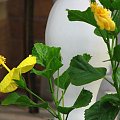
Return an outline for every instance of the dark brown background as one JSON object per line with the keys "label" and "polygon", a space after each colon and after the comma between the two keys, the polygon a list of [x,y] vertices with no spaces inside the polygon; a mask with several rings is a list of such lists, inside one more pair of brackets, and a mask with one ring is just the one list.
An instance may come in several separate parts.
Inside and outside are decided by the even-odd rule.
{"label": "dark brown background", "polygon": [[[24,58],[25,49],[24,46],[25,39],[24,38],[24,18],[25,12],[24,14],[25,6],[25,0],[9,0],[5,3],[6,5],[7,13],[7,17],[4,19],[0,20],[0,54],[5,56],[7,58],[7,62],[6,64],[11,68],[18,65]],[[35,43],[36,41],[43,42],[44,44],[45,29],[48,16],[50,10],[52,6],[52,0],[34,0],[34,32],[33,36]],[[38,90],[39,90],[39,94],[40,94],[44,97],[49,100],[50,98],[48,94],[43,94],[46,90],[46,93],[48,93],[48,87],[46,84],[47,81],[42,79],[43,78],[38,78],[37,83],[35,83]],[[6,71],[3,67],[1,70],[0,68],[0,79],[2,80],[6,73]]]}

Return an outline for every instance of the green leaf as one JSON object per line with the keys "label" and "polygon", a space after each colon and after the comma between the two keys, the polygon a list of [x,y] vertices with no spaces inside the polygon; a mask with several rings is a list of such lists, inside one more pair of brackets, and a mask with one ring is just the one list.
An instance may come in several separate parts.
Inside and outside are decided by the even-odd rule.
{"label": "green leaf", "polygon": [[10,105],[14,104],[17,100],[17,98],[18,100],[20,96],[15,92],[11,94],[7,96],[8,97],[4,99],[1,104],[4,105]]}
{"label": "green leaf", "polygon": [[75,108],[85,107],[85,106],[89,105],[89,104],[91,101],[92,97],[92,93],[90,91],[86,90],[83,89],[77,99],[73,106]]}
{"label": "green leaf", "polygon": [[114,10],[120,10],[120,0],[113,0],[115,1],[111,3],[113,4],[111,5]]}
{"label": "green leaf", "polygon": [[40,52],[39,54],[39,50],[38,52],[35,46],[32,48],[32,55],[35,56],[36,56],[37,64],[40,64],[41,66],[45,66],[44,60],[41,58],[44,56],[39,56]]}
{"label": "green leaf", "polygon": [[114,104],[112,105],[116,106],[120,105],[120,100],[118,94],[108,94],[104,96],[103,96],[100,101],[100,106],[101,104],[104,105],[107,103]]}
{"label": "green leaf", "polygon": [[75,57],[71,60],[71,61],[69,69],[69,75],[71,79],[71,83],[74,85],[78,86],[90,83],[91,82],[95,81],[102,78],[106,75],[106,68],[95,68],[90,65],[83,57],[84,56],[79,55]]}
{"label": "green leaf", "polygon": [[16,105],[28,107],[38,107],[45,108],[45,110],[48,106],[48,103],[45,102],[40,104],[37,104],[28,98],[27,96],[23,95],[19,97],[19,100],[18,98],[15,104]]}
{"label": "green leaf", "polygon": [[66,114],[68,114],[75,108],[71,107],[64,107],[58,106],[57,110],[61,113]]}
{"label": "green leaf", "polygon": [[20,80],[14,80],[19,87],[25,89],[27,87],[26,84],[26,83],[23,77],[21,76],[20,75]]}
{"label": "green leaf", "polygon": [[115,46],[114,50],[113,59],[114,60],[118,62],[120,62],[120,44],[116,46]]}
{"label": "green leaf", "polygon": [[89,56],[91,55],[86,53],[84,54],[83,55],[84,61],[85,59],[88,63],[89,62],[92,56]]}
{"label": "green leaf", "polygon": [[111,105],[113,104],[108,103],[107,102],[105,106],[104,106],[100,104],[100,100],[99,102],[97,102],[90,107],[90,108],[85,111],[85,120],[115,120],[116,117],[119,111],[119,108],[115,106]]}
{"label": "green leaf", "polygon": [[[92,13],[91,8],[89,8],[85,11],[73,10],[67,10],[68,12],[68,17],[70,21],[80,21],[85,22],[94,26],[97,27],[97,24],[94,18],[93,11]],[[89,19],[88,20],[88,18],[89,18]]]}
{"label": "green leaf", "polygon": [[120,10],[120,0],[99,0],[102,5],[106,8],[111,10],[112,11],[116,10]]}
{"label": "green leaf", "polygon": [[116,79],[117,84],[116,82],[117,85],[117,88],[120,89],[120,67],[118,67],[115,75]]}
{"label": "green leaf", "polygon": [[43,76],[43,77],[50,78],[51,74],[51,70],[49,69],[48,71],[47,69],[40,71],[33,68],[31,71],[31,73],[35,73],[36,75]]}
{"label": "green leaf", "polygon": [[[108,38],[112,38],[112,33],[111,35],[108,31],[99,29],[100,28],[95,28],[94,33],[98,36],[106,38],[110,37]],[[102,35],[101,36],[101,34],[102,34]]]}
{"label": "green leaf", "polygon": [[47,109],[48,107],[48,103],[46,102],[43,103],[34,105],[34,107],[37,107]]}
{"label": "green leaf", "polygon": [[108,9],[112,9],[112,5],[110,4],[112,4],[111,0],[99,0],[102,5],[106,8]]}
{"label": "green leaf", "polygon": [[116,25],[116,31],[115,29],[116,36],[120,31],[120,9],[117,14],[114,18],[114,21]]}
{"label": "green leaf", "polygon": [[55,82],[55,85],[60,87],[62,89],[67,89],[70,83],[70,77],[68,73],[68,70],[66,70],[59,78],[55,79],[54,84]]}
{"label": "green leaf", "polygon": [[97,2],[94,0],[89,0],[92,2]]}
{"label": "green leaf", "polygon": [[83,107],[87,106],[91,101],[92,97],[92,93],[91,92],[84,89],[80,92],[80,93],[77,99],[72,107],[64,107],[58,106],[58,108],[57,108],[59,112],[63,113],[64,114],[69,114],[72,110]]}
{"label": "green leaf", "polygon": [[38,59],[37,59],[39,64],[45,67],[48,65],[49,61],[53,59],[55,56],[60,62],[61,60],[60,49],[62,48],[56,47],[50,47],[41,43],[35,43],[32,51],[32,54],[36,56]]}
{"label": "green leaf", "polygon": [[48,103],[37,104],[30,99],[26,96],[24,95],[20,95],[15,92],[13,93],[12,93],[5,98],[2,102],[1,104],[6,106],[7,105],[16,105],[28,107],[38,107],[47,108],[48,107]]}
{"label": "green leaf", "polygon": [[[50,47],[45,45],[41,43],[36,43],[36,45],[35,43],[32,51],[32,55],[36,56],[37,58],[37,63],[41,65],[42,67],[43,65],[45,69],[40,73],[42,76],[49,78],[62,66],[60,51],[60,48],[58,47]],[[36,73],[34,69],[32,72],[35,72],[35,75]]]}

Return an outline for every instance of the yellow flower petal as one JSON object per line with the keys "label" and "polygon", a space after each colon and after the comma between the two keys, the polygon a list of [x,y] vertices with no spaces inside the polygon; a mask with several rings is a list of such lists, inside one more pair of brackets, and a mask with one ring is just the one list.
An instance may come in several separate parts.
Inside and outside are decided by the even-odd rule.
{"label": "yellow flower petal", "polygon": [[21,73],[25,73],[32,69],[36,63],[36,57],[31,55],[28,56],[30,57],[28,57],[21,62],[18,66],[19,67],[16,67],[21,69]]}
{"label": "yellow flower petal", "polygon": [[91,5],[91,10],[94,14],[94,16],[98,26],[101,28],[99,29],[104,29],[110,31],[114,31],[116,26],[114,21],[113,21],[111,17],[111,13],[110,10],[108,10],[104,8],[101,6],[100,6],[95,2],[91,3],[90,7]]}
{"label": "yellow flower petal", "polygon": [[0,83],[0,92],[5,93],[11,92],[17,89],[17,85],[14,80],[19,80],[20,78],[20,69],[14,68],[4,77],[4,78]]}
{"label": "yellow flower petal", "polygon": [[111,20],[110,23],[111,21],[110,26],[111,31],[115,31],[115,27],[116,25],[114,24],[116,23]]}
{"label": "yellow flower petal", "polygon": [[6,58],[4,56],[0,55],[0,65],[6,62]]}
{"label": "yellow flower petal", "polygon": [[[0,83],[0,92],[5,93],[11,92],[16,90],[18,87],[14,80],[20,80],[20,76],[22,72],[23,73],[27,72],[33,68],[36,63],[36,57],[35,57],[31,55],[28,57],[19,64],[17,68],[13,68],[12,70],[8,70],[9,72]],[[2,56],[1,59],[3,59]]]}

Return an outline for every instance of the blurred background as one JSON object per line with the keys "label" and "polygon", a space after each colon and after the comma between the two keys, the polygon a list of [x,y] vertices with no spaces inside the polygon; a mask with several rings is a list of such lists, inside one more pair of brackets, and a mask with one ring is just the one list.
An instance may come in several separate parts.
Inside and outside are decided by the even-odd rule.
{"label": "blurred background", "polygon": [[[6,62],[6,63],[9,67],[11,69],[16,66],[27,56],[31,53],[31,48],[34,42],[39,42],[37,41],[44,43],[44,41],[45,29],[48,16],[49,13],[54,1],[50,0],[0,0],[0,54],[5,56],[7,61]],[[27,108],[29,109],[19,109],[15,107],[11,107],[6,108],[0,107],[0,120],[12,120],[21,118],[26,120],[31,118],[32,120],[31,115],[29,118],[29,115],[25,117],[24,112],[29,114],[28,111],[32,113],[38,113],[38,111],[39,110]],[[41,96],[45,99],[51,102],[51,96],[49,96],[49,91],[47,83],[44,79],[39,77],[35,77],[34,81],[31,82],[28,78],[28,82],[30,88],[37,92],[37,94]],[[1,69],[0,70],[0,80],[2,80],[6,74],[8,72],[3,68]],[[42,110],[41,112],[41,116],[38,115],[36,118],[34,115],[34,120],[35,120],[39,119],[43,116],[47,116],[46,114],[42,115]],[[2,100],[6,95],[1,93],[0,94],[0,99]],[[25,94],[26,94],[23,90],[19,89],[18,92]],[[36,101],[33,97],[34,101]]]}
{"label": "blurred background", "polygon": [[[7,60],[6,63],[9,67],[9,68],[13,68],[13,67],[18,65],[26,56],[31,53],[30,47],[31,47],[34,42],[40,42],[44,43],[44,39],[45,31],[46,24],[49,12],[53,4],[53,1],[51,0],[0,0],[0,54],[5,56]],[[49,100],[49,95],[45,94],[45,95],[42,93],[43,89],[47,91],[45,88],[44,83],[37,84],[41,81],[39,80],[37,80],[36,83],[34,81],[35,87],[39,89],[38,92],[39,93],[44,97]],[[2,79],[5,75],[7,71],[3,68],[1,69],[0,70],[0,78],[2,81]]]}

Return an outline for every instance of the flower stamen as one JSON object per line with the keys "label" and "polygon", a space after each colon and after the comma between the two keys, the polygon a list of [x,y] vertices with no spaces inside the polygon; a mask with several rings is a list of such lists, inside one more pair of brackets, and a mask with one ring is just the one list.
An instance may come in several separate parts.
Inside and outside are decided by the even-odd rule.
{"label": "flower stamen", "polygon": [[2,65],[9,73],[10,71],[10,69],[5,65],[6,61],[6,58],[4,56],[0,55],[0,65]]}

